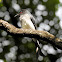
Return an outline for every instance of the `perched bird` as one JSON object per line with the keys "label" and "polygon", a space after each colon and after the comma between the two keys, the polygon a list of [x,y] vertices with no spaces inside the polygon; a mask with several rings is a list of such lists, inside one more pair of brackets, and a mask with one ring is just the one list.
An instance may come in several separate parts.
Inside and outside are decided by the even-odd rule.
{"label": "perched bird", "polygon": [[[34,21],[35,23],[35,18],[33,16],[27,9],[25,9],[21,10],[21,12],[19,14],[15,15],[16,16],[14,17],[19,16],[20,24],[21,22],[21,27],[24,29],[28,29],[35,30],[36,29],[35,25]],[[36,48],[36,52],[37,54],[40,48],[40,46],[38,45],[40,45],[38,40],[37,40],[33,38],[32,38],[35,44]],[[41,50],[40,49],[40,51],[41,51]]]}

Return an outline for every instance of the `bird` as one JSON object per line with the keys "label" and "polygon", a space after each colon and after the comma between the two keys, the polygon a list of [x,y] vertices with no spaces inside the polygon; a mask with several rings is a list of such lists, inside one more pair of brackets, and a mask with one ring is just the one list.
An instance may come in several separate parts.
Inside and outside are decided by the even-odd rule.
{"label": "bird", "polygon": [[[22,28],[25,29],[37,30],[36,29],[35,18],[34,17],[27,9],[23,9],[19,12],[21,13],[16,14],[14,17],[20,16],[19,17],[20,23]],[[32,38],[33,42],[34,41],[36,48],[36,53],[39,54],[38,51],[40,50],[41,53],[40,45],[39,41],[36,39]],[[42,53],[42,55],[43,55],[43,54]],[[38,56],[38,55],[37,54],[37,56]]]}

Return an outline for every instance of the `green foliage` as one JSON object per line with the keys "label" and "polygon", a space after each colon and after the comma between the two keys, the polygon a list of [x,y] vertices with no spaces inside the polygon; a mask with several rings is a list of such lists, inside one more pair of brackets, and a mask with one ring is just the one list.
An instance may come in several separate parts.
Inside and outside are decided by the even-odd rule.
{"label": "green foliage", "polygon": [[[37,21],[38,28],[40,27],[41,30],[40,24],[43,23],[47,24],[50,28],[48,31],[53,34],[57,35],[58,32],[59,32],[60,28],[60,26],[59,28],[55,28],[56,26],[54,25],[58,25],[59,26],[59,19],[56,17],[55,12],[56,12],[58,8],[59,0],[2,0],[4,1],[0,0],[1,1],[3,2],[0,2],[0,12],[1,16],[0,14],[0,19],[3,19],[9,22],[17,27],[20,27],[17,25],[19,20],[17,19],[19,18],[14,18],[14,15],[18,13],[18,11],[19,13],[21,9],[17,10],[16,11],[16,7],[18,9],[19,6],[20,8],[24,9],[28,8],[35,17],[36,19],[39,18],[40,20],[41,21]],[[10,62],[14,61],[15,62],[36,62],[37,60],[35,50],[35,45],[30,38],[24,38],[16,36],[12,36],[5,32],[1,30],[0,31],[0,59],[4,61],[5,62]],[[46,56],[47,57],[42,56],[38,57],[38,59],[39,61],[37,62],[52,62],[52,59],[56,61],[60,56],[61,58],[60,54],[62,54],[62,53],[58,53],[56,48],[55,48],[51,45],[47,43],[44,41],[43,43],[43,40],[41,46],[41,50]],[[44,10],[40,10],[36,7],[38,7],[38,5],[45,6],[45,9]],[[38,12],[36,16],[36,11],[40,11],[41,15],[38,16],[39,13]],[[52,20],[54,23],[52,26],[50,22]],[[52,52],[50,51],[54,51],[53,55],[52,53],[49,53],[49,51]],[[44,11],[48,12],[47,13],[47,15],[45,15]],[[46,24],[45,27],[41,25],[43,29],[43,27],[44,27],[46,31]],[[14,7],[14,3],[18,5],[16,5]],[[46,48],[43,47],[47,46],[46,47]],[[52,48],[51,49],[51,50],[48,49]],[[61,34],[58,34],[58,36],[59,35]],[[45,21],[46,20],[48,21]],[[49,55],[50,54],[52,55]]]}

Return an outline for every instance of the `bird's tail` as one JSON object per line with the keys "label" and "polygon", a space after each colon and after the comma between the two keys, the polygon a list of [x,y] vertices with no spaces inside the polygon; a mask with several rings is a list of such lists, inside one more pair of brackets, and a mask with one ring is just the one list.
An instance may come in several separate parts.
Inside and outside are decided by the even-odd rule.
{"label": "bird's tail", "polygon": [[37,40],[33,38],[34,44],[35,42],[36,52],[38,58],[39,55],[44,56],[44,55],[41,51],[40,42]]}

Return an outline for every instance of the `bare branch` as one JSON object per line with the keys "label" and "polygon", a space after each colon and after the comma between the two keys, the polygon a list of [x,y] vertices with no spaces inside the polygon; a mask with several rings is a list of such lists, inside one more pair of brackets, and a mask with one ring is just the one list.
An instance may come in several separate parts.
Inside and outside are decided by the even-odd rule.
{"label": "bare branch", "polygon": [[[52,44],[53,45],[54,45],[60,49],[62,49],[62,40],[58,38],[57,38],[53,35],[48,32],[44,31],[33,30],[25,29],[16,28],[16,27],[3,20],[0,20],[0,29],[2,29],[8,32],[9,33],[11,34],[9,35],[15,35],[19,36],[28,37],[39,39],[44,40],[42,41],[46,41]],[[41,43],[41,42],[40,41],[40,43]]]}

